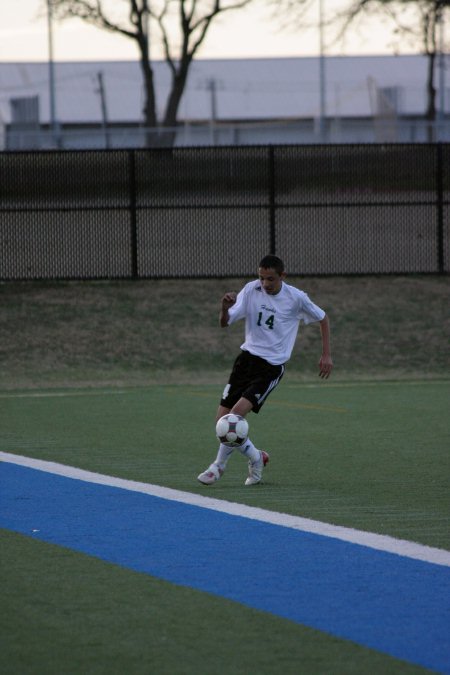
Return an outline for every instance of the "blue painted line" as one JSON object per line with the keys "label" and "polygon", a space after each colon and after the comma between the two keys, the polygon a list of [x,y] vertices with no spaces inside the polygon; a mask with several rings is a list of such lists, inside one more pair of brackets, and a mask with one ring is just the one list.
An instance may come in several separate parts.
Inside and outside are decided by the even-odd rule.
{"label": "blue painted line", "polygon": [[303,532],[126,490],[84,482],[10,464],[0,463],[0,527],[72,549],[159,578],[233,600],[256,609],[265,611],[433,670],[450,675],[450,568],[411,559],[322,536]]}

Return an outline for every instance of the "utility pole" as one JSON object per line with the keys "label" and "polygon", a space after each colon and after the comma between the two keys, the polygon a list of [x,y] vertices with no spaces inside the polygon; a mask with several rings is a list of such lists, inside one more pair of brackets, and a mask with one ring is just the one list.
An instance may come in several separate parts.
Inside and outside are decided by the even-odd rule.
{"label": "utility pole", "polygon": [[100,96],[102,117],[102,126],[104,134],[105,140],[105,146],[108,150],[110,147],[110,143],[108,126],[108,122],[106,100],[104,85],[103,80],[103,74],[101,71],[97,73],[98,83],[98,92]]}
{"label": "utility pole", "polygon": [[52,0],[47,0],[47,11],[48,33],[48,55],[49,77],[49,91],[50,113],[50,126],[53,140],[59,148],[60,142],[57,122],[56,119],[56,101],[55,88],[54,65],[53,53],[52,8]]}
{"label": "utility pole", "polygon": [[217,106],[216,82],[212,77],[207,83],[207,88],[210,92],[210,99],[211,107],[210,118],[211,140],[212,144],[215,145],[217,140],[216,135]]}
{"label": "utility pole", "polygon": [[439,28],[439,95],[438,118],[439,123],[438,128],[438,139],[440,134],[440,128],[445,116],[445,57],[444,34],[444,11],[441,9],[438,22]]}
{"label": "utility pole", "polygon": [[320,95],[319,131],[321,143],[326,141],[326,81],[325,68],[324,43],[324,23],[323,0],[319,0],[319,73]]}

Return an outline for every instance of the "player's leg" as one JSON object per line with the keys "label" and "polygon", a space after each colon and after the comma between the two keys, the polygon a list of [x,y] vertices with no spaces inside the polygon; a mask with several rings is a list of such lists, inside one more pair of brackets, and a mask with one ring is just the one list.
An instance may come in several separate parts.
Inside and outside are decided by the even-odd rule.
{"label": "player's leg", "polygon": [[253,408],[253,403],[243,396],[239,398],[236,404],[233,405],[231,409],[225,408],[224,406],[220,405],[217,412],[216,423],[222,416],[231,412],[245,418],[248,414]]}
{"label": "player's leg", "polygon": [[[284,374],[284,365],[275,366],[258,357],[251,357],[251,381],[248,387],[244,389],[242,397],[233,408],[231,412],[236,412],[240,409],[244,411],[249,407],[254,413],[258,414],[270,393],[276,388]],[[254,485],[261,482],[263,469],[270,459],[268,453],[255,447],[249,438],[246,443],[238,449],[248,460],[248,476],[245,482],[246,486]]]}
{"label": "player's leg", "polygon": [[[270,392],[277,386],[284,373],[284,366],[273,366],[267,362],[246,352],[242,352],[235,361],[228,383],[225,388],[217,411],[216,420],[231,412],[244,417],[251,411],[258,413]],[[269,460],[269,455],[255,447],[249,437],[243,445],[231,448],[221,443],[219,447],[215,461],[202,473],[198,477],[199,481],[208,485],[218,481],[223,474],[234,449],[238,449],[248,460],[249,473],[244,485],[254,485],[261,481],[263,468]]]}
{"label": "player's leg", "polygon": [[[214,479],[211,475],[207,478],[213,483],[221,477],[234,450],[237,450],[246,456],[249,461],[254,462],[258,461],[260,457],[260,453],[248,438],[242,446],[230,447],[220,442],[216,458],[207,471],[213,473]],[[245,418],[247,414],[253,409],[253,403],[244,397],[240,397],[237,401],[231,408],[222,404],[223,402],[219,405],[216,416],[216,422],[226,414],[233,413]],[[230,391],[226,395],[233,401],[238,395],[238,389],[230,387]]]}
{"label": "player's leg", "polygon": [[[222,443],[219,446],[216,458],[212,464],[202,473],[198,476],[198,480],[204,484],[209,485],[214,483],[221,478],[226,468],[228,462],[234,450],[238,450],[248,461],[249,473],[245,483],[247,486],[256,484],[261,481],[263,468],[269,462],[269,455],[264,451],[259,450],[248,437],[245,442],[240,446],[230,447]],[[255,403],[244,397],[240,397],[232,409],[220,404],[217,411],[216,421],[225,415],[231,412],[244,417],[254,408]]]}
{"label": "player's leg", "polygon": [[[234,450],[237,449],[242,452],[241,448],[248,447],[249,454],[244,452],[249,460],[255,461],[258,456],[259,459],[259,451],[256,451],[252,443],[247,441],[243,446],[230,447],[220,442],[215,460],[208,468],[197,477],[200,482],[206,485],[212,484],[221,478],[226,468],[228,462]],[[241,416],[245,417],[252,408],[252,403],[246,399],[240,398],[236,404],[231,409],[221,403],[217,409],[216,422],[222,417],[232,412]]]}
{"label": "player's leg", "polygon": [[[242,352],[235,360],[228,382],[223,391],[221,399],[217,410],[216,421],[225,415],[231,412],[233,406],[237,404],[241,398],[242,388],[248,385],[248,379],[245,366],[245,356]],[[206,485],[212,484],[221,478],[234,449],[220,443],[215,460],[205,471],[198,475],[197,479],[202,483]],[[249,402],[249,407],[245,414],[252,408]]]}
{"label": "player's leg", "polygon": [[[228,462],[234,450],[238,450],[250,460],[255,462],[259,457],[259,452],[254,446],[248,437],[242,446],[229,447],[222,443],[219,446],[217,456],[214,464],[216,464],[221,472],[220,476],[225,470]],[[253,404],[242,396],[235,405],[230,409],[222,405],[219,405],[216,417],[216,422],[223,416],[231,412],[245,418],[248,413],[252,410]]]}
{"label": "player's leg", "polygon": [[[206,485],[212,484],[221,478],[225,470],[228,461],[233,451],[233,448],[226,446],[220,442],[216,458],[212,464],[203,472],[198,475],[197,479],[202,483]],[[230,408],[222,405],[219,405],[216,417],[216,423],[223,416],[230,412]]]}
{"label": "player's leg", "polygon": [[[246,486],[257,484],[261,481],[263,469],[269,460],[269,456],[267,452],[261,450],[256,447],[249,437],[242,445],[235,448],[237,450],[248,460],[248,476],[245,482]],[[241,407],[237,405],[233,407],[232,412],[239,414],[238,410],[245,410],[247,403],[251,405],[250,411],[254,409],[254,407],[249,400],[244,397],[240,399]]]}

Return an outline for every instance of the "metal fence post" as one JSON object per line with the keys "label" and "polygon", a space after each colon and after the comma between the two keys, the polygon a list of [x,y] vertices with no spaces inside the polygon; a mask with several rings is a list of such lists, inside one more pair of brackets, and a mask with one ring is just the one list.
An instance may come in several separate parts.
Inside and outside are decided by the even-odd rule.
{"label": "metal fence post", "polygon": [[269,146],[269,189],[269,217],[270,239],[270,253],[274,255],[276,254],[276,206],[275,183],[275,165],[274,148],[273,146]]}
{"label": "metal fence post", "polygon": [[438,270],[439,274],[444,274],[444,198],[443,173],[444,169],[443,164],[443,148],[441,143],[438,143],[436,147],[437,152],[436,163],[436,190],[437,212],[437,242]]}
{"label": "metal fence post", "polygon": [[138,264],[137,241],[137,220],[136,197],[137,188],[136,183],[135,150],[128,150],[129,160],[129,200],[130,222],[130,238],[131,272],[131,276],[134,280],[138,278]]}

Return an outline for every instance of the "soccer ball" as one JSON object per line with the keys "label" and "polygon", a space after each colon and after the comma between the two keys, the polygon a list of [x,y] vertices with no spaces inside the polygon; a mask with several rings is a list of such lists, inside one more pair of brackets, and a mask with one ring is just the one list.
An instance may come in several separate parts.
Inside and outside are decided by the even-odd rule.
{"label": "soccer ball", "polygon": [[246,420],[242,416],[231,413],[220,418],[216,425],[216,435],[220,442],[229,447],[236,447],[242,445],[247,440],[249,431],[249,426]]}

